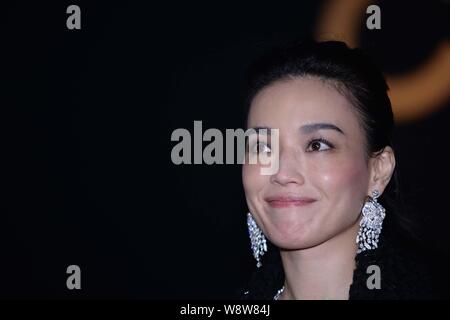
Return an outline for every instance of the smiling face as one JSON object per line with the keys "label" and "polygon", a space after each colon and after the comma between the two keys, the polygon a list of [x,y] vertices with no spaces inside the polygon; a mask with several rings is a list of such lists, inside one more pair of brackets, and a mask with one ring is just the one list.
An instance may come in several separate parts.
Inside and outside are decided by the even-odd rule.
{"label": "smiling face", "polygon": [[[307,77],[278,81],[264,88],[254,97],[250,109],[247,124],[248,128],[263,127],[279,129],[279,171],[272,175],[262,175],[259,164],[243,164],[243,183],[248,206],[258,225],[271,242],[283,249],[300,249],[316,246],[355,226],[366,196],[369,195],[370,166],[366,157],[366,138],[356,111],[348,100],[329,84],[319,79]],[[249,138],[249,154],[255,149],[256,139]],[[270,152],[270,146],[259,145],[259,152]]]}

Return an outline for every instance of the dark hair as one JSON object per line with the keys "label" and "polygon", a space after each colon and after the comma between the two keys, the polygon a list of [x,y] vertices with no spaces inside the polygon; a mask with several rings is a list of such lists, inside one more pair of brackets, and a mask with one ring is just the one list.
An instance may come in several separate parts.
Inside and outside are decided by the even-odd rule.
{"label": "dark hair", "polygon": [[[394,149],[393,143],[394,119],[390,101],[387,93],[388,87],[381,71],[372,60],[359,49],[350,49],[345,43],[336,41],[318,42],[310,40],[304,42],[276,49],[250,67],[248,83],[249,87],[246,103],[246,118],[252,101],[258,92],[276,81],[282,81],[294,77],[315,77],[330,84],[350,101],[358,115],[366,138],[366,153],[367,157],[377,156],[387,145]],[[378,200],[386,209],[387,213],[386,220],[392,220],[400,226],[410,236],[416,237],[413,231],[411,221],[404,212],[405,204],[399,190],[399,184],[398,163],[392,177],[385,190]]]}

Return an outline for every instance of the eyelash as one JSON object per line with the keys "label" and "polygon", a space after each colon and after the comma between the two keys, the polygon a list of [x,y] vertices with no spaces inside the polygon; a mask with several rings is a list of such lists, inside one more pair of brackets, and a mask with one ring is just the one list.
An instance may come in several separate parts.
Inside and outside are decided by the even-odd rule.
{"label": "eyelash", "polygon": [[[334,147],[334,145],[327,140],[323,138],[314,138],[310,140],[309,141],[307,145],[308,147],[314,142],[318,142],[326,144],[330,149],[333,149]],[[318,152],[327,151],[328,149],[326,150],[317,150],[311,151],[309,152],[313,152],[318,151]]]}
{"label": "eyelash", "polygon": [[270,146],[269,145],[259,141],[257,141],[257,142],[253,144],[249,150],[252,153],[257,154],[258,152],[254,150],[254,149],[260,145],[262,145],[262,147],[267,146],[270,150]]}
{"label": "eyelash", "polygon": [[[307,146],[309,148],[313,142],[319,142],[325,144],[330,148],[328,149],[324,150],[320,150],[308,151],[311,152],[320,152],[327,151],[334,148],[334,145],[324,138],[313,138],[308,141]],[[254,148],[258,146],[260,144],[264,144],[260,142],[256,142],[251,148],[251,152],[254,153],[259,153],[256,151],[254,151]],[[269,145],[265,145],[269,148],[270,150],[270,146]]]}

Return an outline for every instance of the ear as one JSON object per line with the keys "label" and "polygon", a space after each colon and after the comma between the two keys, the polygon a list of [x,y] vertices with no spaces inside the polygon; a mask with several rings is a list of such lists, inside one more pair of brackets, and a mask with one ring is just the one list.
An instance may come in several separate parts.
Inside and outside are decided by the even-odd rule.
{"label": "ear", "polygon": [[370,173],[369,188],[367,194],[371,196],[374,189],[378,190],[382,195],[391,178],[395,168],[396,163],[394,151],[390,146],[386,146],[382,151],[374,157],[369,159]]}

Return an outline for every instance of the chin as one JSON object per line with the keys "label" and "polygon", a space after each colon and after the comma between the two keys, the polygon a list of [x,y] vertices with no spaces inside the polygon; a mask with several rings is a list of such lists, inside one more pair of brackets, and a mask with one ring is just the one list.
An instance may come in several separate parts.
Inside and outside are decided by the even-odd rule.
{"label": "chin", "polygon": [[312,230],[307,228],[304,226],[297,226],[294,228],[274,228],[268,235],[269,240],[276,246],[281,249],[292,250],[305,249],[319,244],[318,238],[311,235],[318,233],[316,232],[312,232]]}
{"label": "chin", "polygon": [[310,248],[315,246],[319,244],[319,242],[309,240],[302,240],[294,239],[290,241],[283,240],[285,241],[277,241],[272,243],[277,247],[282,250],[301,250]]}

